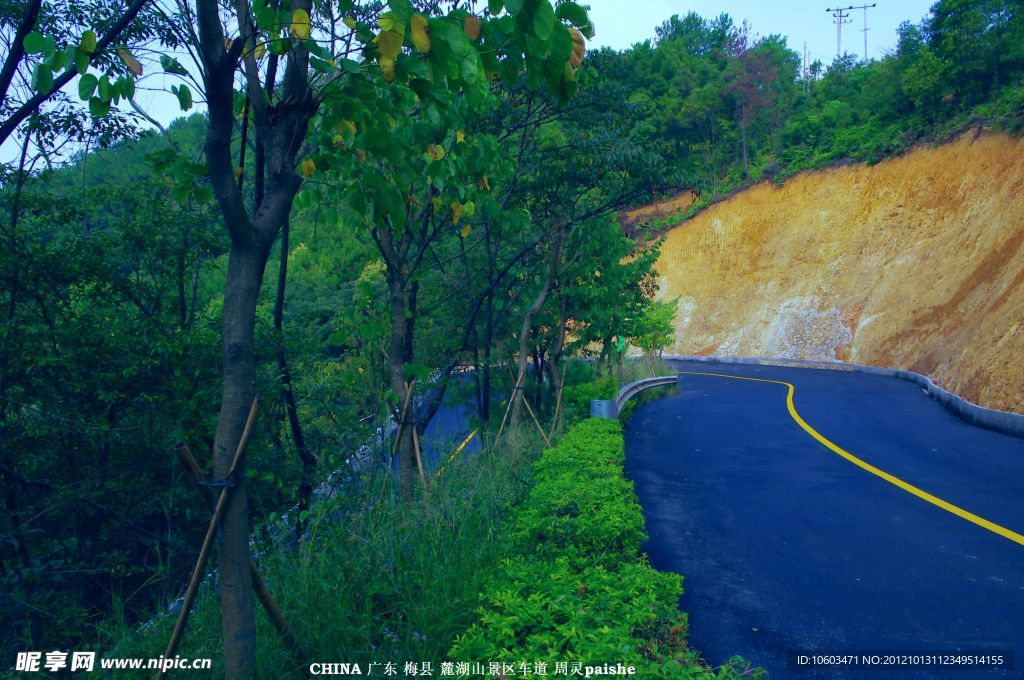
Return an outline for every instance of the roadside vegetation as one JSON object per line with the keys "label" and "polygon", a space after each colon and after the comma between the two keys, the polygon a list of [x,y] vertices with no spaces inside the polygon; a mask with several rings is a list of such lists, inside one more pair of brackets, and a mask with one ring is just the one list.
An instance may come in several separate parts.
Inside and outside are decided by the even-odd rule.
{"label": "roadside vegetation", "polygon": [[[941,0],[924,22],[904,25],[894,54],[863,65],[848,57],[800,73],[797,56],[778,35],[761,38],[731,18],[673,17],[658,30],[658,40],[621,52],[585,50],[594,30],[582,5],[544,0],[491,0],[487,3],[387,2],[196,2],[65,3],[20,0],[0,4],[5,54],[0,81],[0,196],[0,659],[24,650],[93,649],[142,656],[161,655],[210,519],[209,507],[175,457],[176,444],[187,443],[206,482],[234,486],[180,654],[215,658],[222,675],[288,677],[315,653],[357,661],[443,659],[453,648],[462,652],[563,650],[580,658],[597,655],[620,634],[638,663],[701,674],[672,603],[680,581],[651,571],[636,551],[644,536],[637,506],[613,459],[622,454],[619,434],[586,424],[590,399],[614,396],[619,381],[664,372],[657,360],[675,332],[676,301],[659,299],[656,234],[671,221],[625,229],[618,215],[654,196],[693,187],[703,205],[754,181],[838,162],[879,159],[975,123],[1021,130],[1024,16],[1015,2]],[[493,638],[479,612],[501,607],[496,578],[516,584],[515,599],[579,583],[595,593],[580,616],[561,600],[556,635],[594,624],[596,639],[551,639],[531,622],[508,620]],[[464,404],[484,449],[419,473],[419,441],[442,404]],[[607,488],[608,513],[544,528],[539,508],[571,514],[552,493],[578,497],[581,480]],[[155,78],[168,82],[186,117],[153,131],[135,93]],[[285,648],[251,596],[251,554],[304,652]],[[241,464],[227,479],[253,400],[260,406]],[[542,564],[522,555],[527,542],[551,558]],[[513,640],[505,633],[513,623],[537,632]],[[592,448],[600,464],[564,458]],[[647,598],[651,608],[629,608],[627,595]]]}

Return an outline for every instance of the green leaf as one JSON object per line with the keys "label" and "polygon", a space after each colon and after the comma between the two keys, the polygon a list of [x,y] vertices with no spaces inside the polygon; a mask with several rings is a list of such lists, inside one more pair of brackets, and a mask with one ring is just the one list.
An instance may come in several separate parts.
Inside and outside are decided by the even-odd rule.
{"label": "green leaf", "polygon": [[183,111],[188,111],[192,105],[192,97],[191,92],[187,85],[182,84],[181,86],[172,86],[171,91],[177,98],[180,106]]}
{"label": "green leaf", "polygon": [[556,20],[555,13],[548,0],[540,0],[535,7],[533,13],[533,27],[535,35],[542,40],[547,40],[550,36],[553,30]]}
{"label": "green leaf", "polygon": [[578,28],[583,28],[590,23],[586,10],[575,2],[568,1],[560,4],[556,9],[556,15],[558,19],[567,21]]}
{"label": "green leaf", "polygon": [[496,16],[502,9],[504,5],[503,0],[488,0],[488,10],[490,14]]}
{"label": "green leaf", "polygon": [[[518,15],[524,6],[525,0],[505,0],[504,4],[506,9],[510,14],[514,16]],[[542,1],[547,2],[547,0]]]}
{"label": "green leaf", "polygon": [[97,44],[97,37],[94,31],[90,30],[86,30],[82,35],[80,43],[80,48],[88,54],[90,54],[95,51]]}
{"label": "green leaf", "polygon": [[338,66],[345,71],[352,74],[357,74],[361,72],[360,64],[354,60],[346,58],[337,59]]}
{"label": "green leaf", "polygon": [[95,96],[89,100],[89,107],[91,115],[98,118],[106,115],[110,112],[111,105],[109,101],[105,101]]}
{"label": "green leaf", "polygon": [[161,65],[165,72],[165,73],[181,75],[188,75],[188,71],[174,58],[166,55],[161,55],[160,60]]}
{"label": "green leaf", "polygon": [[573,46],[573,42],[568,28],[559,23],[556,23],[550,41],[550,49],[549,54],[551,60],[557,63],[561,63],[567,61],[572,53]]}
{"label": "green leaf", "polygon": [[40,54],[44,51],[45,41],[42,35],[38,31],[33,31],[24,37],[23,43],[24,49],[30,54]]}
{"label": "green leaf", "polygon": [[79,96],[84,101],[89,100],[93,95],[98,84],[98,80],[94,74],[86,74],[80,77],[78,85]]}
{"label": "green leaf", "polygon": [[89,55],[81,50],[76,48],[74,60],[76,69],[80,75],[84,75],[87,72],[89,64]]}
{"label": "green leaf", "polygon": [[98,97],[105,101],[110,101],[112,98],[111,85],[107,75],[105,73],[100,79],[98,85]]}
{"label": "green leaf", "polygon": [[388,0],[388,5],[397,18],[404,22],[408,22],[413,13],[413,9],[409,1],[410,0]]}
{"label": "green leaf", "polygon": [[200,203],[210,203],[213,199],[213,189],[208,185],[197,187],[194,193],[196,201]]}
{"label": "green leaf", "polygon": [[53,57],[56,47],[55,41],[53,37],[49,36],[44,36],[43,41],[43,54],[45,58],[49,59]]}
{"label": "green leaf", "polygon": [[336,68],[333,62],[327,61],[315,56],[310,55],[310,66],[316,71],[322,73],[328,73],[333,72]]}
{"label": "green leaf", "polygon": [[135,80],[130,77],[123,77],[118,79],[120,93],[122,97],[129,100],[133,98],[135,93]]}
{"label": "green leaf", "polygon": [[33,89],[41,93],[48,93],[53,85],[53,73],[49,65],[45,63],[40,63],[36,65],[31,81],[31,85]]}

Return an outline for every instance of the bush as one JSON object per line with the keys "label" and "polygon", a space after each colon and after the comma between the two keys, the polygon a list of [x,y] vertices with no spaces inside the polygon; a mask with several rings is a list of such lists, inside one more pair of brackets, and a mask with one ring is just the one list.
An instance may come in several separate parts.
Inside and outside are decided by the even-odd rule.
{"label": "bush", "polygon": [[[631,482],[623,478],[624,444],[619,421],[591,418],[574,426],[554,448],[546,450],[532,468],[535,486],[506,522],[501,543],[510,549],[488,580],[480,599],[479,620],[457,639],[449,656],[460,661],[518,663],[528,659],[633,666],[639,678],[695,678],[716,677],[686,644],[687,619],[677,608],[682,589],[682,576],[655,571],[638,552],[646,536]],[[739,659],[721,670],[717,677],[734,677],[747,669]]]}

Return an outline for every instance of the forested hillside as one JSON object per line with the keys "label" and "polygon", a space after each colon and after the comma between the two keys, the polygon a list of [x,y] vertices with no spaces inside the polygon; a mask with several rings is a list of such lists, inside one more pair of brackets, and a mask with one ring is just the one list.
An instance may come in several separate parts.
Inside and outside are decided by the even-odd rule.
{"label": "forested hillside", "polygon": [[[175,455],[187,443],[213,493],[229,488],[211,573],[183,648],[239,678],[272,666],[284,678],[298,666],[253,604],[249,555],[258,551],[270,587],[308,650],[353,658],[441,658],[474,619],[507,509],[529,493],[529,463],[598,397],[614,391],[630,346],[644,352],[647,372],[673,339],[680,290],[661,291],[654,269],[665,228],[760,180],[783,180],[802,170],[859,161],[873,163],[978,124],[1018,134],[1024,124],[1024,10],[1010,0],[940,0],[925,19],[908,17],[892,55],[864,64],[849,56],[807,70],[782,36],[760,36],[738,17],[672,17],[657,29],[658,40],[620,52],[585,49],[594,29],[580,4],[542,0],[445,2],[237,3],[229,13],[216,3],[61,3],[27,0],[0,4],[6,56],[0,79],[0,142],[14,151],[1,176],[0,492],[0,652],[103,647],[155,658],[163,653],[173,620],[207,529],[210,511]],[[484,451],[424,468],[419,441],[444,400],[469,408]],[[156,73],[187,112],[201,100],[207,109],[158,130],[133,95]],[[677,629],[638,631],[636,647],[655,662],[685,657],[693,673],[704,673]],[[684,196],[663,214],[625,213],[656,198]],[[330,599],[334,615],[320,624],[308,607]],[[242,437],[255,399],[259,404],[250,436]]]}

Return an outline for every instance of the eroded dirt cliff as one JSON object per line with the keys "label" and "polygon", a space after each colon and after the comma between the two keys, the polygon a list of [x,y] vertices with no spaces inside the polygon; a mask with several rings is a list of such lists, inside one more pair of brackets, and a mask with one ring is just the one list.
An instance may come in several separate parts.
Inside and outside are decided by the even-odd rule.
{"label": "eroded dirt cliff", "polygon": [[920,149],[875,166],[849,166],[795,176],[781,187],[763,183],[707,210],[669,233],[658,264],[662,298],[680,297],[673,353],[828,359],[908,369],[928,375],[940,385],[984,406],[1024,412],[1024,189],[1024,141],[997,134],[971,132],[942,147]]}

